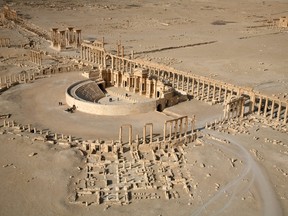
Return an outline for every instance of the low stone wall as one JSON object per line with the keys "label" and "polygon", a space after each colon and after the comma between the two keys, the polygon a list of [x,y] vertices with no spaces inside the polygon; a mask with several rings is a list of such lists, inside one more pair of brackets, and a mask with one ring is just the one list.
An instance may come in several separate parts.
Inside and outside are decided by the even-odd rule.
{"label": "low stone wall", "polygon": [[110,104],[112,105],[99,104],[87,101],[82,100],[78,98],[74,98],[71,93],[71,91],[75,86],[80,84],[82,81],[75,83],[69,87],[66,91],[66,102],[71,108],[74,104],[76,106],[76,110],[78,110],[86,113],[100,115],[111,115],[109,116],[118,115],[125,115],[143,113],[154,111],[156,108],[156,101],[142,102],[137,103],[121,104]]}

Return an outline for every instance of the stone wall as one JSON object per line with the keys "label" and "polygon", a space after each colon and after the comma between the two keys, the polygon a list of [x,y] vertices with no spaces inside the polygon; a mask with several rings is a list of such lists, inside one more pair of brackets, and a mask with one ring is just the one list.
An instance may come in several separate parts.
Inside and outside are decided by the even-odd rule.
{"label": "stone wall", "polygon": [[156,101],[143,102],[124,104],[113,104],[109,105],[99,104],[81,100],[82,99],[77,99],[72,96],[71,93],[72,88],[79,84],[81,82],[77,82],[72,85],[67,89],[66,94],[66,102],[71,108],[74,104],[75,105],[77,110],[91,114],[102,115],[125,115],[141,113],[145,113],[150,111],[154,111],[156,108]]}

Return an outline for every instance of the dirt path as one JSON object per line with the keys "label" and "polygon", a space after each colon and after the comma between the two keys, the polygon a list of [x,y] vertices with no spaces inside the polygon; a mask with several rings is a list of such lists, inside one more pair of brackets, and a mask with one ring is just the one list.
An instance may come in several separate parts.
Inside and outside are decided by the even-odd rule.
{"label": "dirt path", "polygon": [[[279,201],[277,200],[275,192],[272,186],[268,177],[265,172],[259,164],[255,161],[251,155],[239,142],[239,140],[234,139],[231,137],[228,139],[219,133],[215,132],[210,133],[216,137],[221,139],[225,139],[229,141],[231,146],[220,144],[216,141],[207,140],[207,144],[214,145],[229,153],[233,153],[239,156],[245,165],[245,166],[240,175],[235,178],[226,185],[213,196],[209,199],[204,202],[202,206],[192,213],[193,216],[199,215],[203,215],[204,212],[211,207],[213,207],[213,214],[211,215],[221,215],[225,209],[229,208],[233,202],[233,199],[237,196],[241,196],[243,193],[248,191],[251,187],[255,186],[257,190],[261,205],[262,215],[267,216],[273,215],[278,216],[284,215],[283,214]],[[226,194],[230,194],[230,198],[219,207],[215,210],[214,204],[224,199],[225,199]],[[250,179],[246,182],[245,179]]]}

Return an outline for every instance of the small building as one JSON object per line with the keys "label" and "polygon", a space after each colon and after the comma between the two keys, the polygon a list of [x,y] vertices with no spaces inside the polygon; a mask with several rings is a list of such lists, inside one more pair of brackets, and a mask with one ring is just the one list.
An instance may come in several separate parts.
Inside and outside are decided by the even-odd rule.
{"label": "small building", "polygon": [[288,17],[284,16],[280,17],[280,18],[278,22],[278,27],[283,28],[287,28],[288,26]]}

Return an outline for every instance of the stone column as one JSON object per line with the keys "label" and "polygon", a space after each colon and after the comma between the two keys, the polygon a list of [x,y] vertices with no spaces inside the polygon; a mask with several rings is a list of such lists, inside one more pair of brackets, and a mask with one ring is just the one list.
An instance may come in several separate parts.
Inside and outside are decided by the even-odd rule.
{"label": "stone column", "polygon": [[153,80],[154,85],[153,92],[154,98],[157,98],[157,80]]}
{"label": "stone column", "polygon": [[258,107],[258,112],[257,112],[259,116],[261,112],[262,101],[262,97],[260,95]]}
{"label": "stone column", "polygon": [[99,65],[102,65],[102,54],[99,50],[98,52],[97,50],[98,58],[97,60]]}
{"label": "stone column", "polygon": [[244,117],[245,107],[245,99],[243,99],[245,98],[241,99],[240,106],[241,106],[240,109],[241,113],[240,111],[240,117],[243,118]]}
{"label": "stone column", "polygon": [[172,132],[173,122],[168,122],[170,123],[169,126],[169,141],[173,140],[172,139]]}
{"label": "stone column", "polygon": [[153,125],[151,122],[150,129],[150,145],[153,141]]}
{"label": "stone column", "polygon": [[202,86],[201,99],[202,101],[204,99],[204,95],[205,85],[205,81],[203,80]]}
{"label": "stone column", "polygon": [[129,61],[127,61],[124,57],[123,62],[123,70],[125,73],[128,72],[128,67]]}
{"label": "stone column", "polygon": [[114,58],[115,57],[111,56],[111,67],[113,71],[114,69]]}
{"label": "stone column", "polygon": [[60,37],[60,41],[59,48],[61,49],[65,49],[66,47],[66,43],[65,32],[67,31],[63,30],[61,31],[59,31]]}
{"label": "stone column", "polygon": [[142,85],[143,79],[144,78],[140,77],[139,88],[139,94],[141,95],[143,94],[142,90],[143,92]]}
{"label": "stone column", "polygon": [[210,82],[208,82],[207,96],[206,98],[209,102],[210,96]]}
{"label": "stone column", "polygon": [[164,123],[163,136],[163,141],[167,140],[166,139],[166,132],[167,122]]}
{"label": "stone column", "polygon": [[212,99],[214,102],[215,98],[216,86],[215,82],[213,85],[213,90]]}
{"label": "stone column", "polygon": [[266,97],[265,102],[264,113],[264,117],[268,116],[267,115],[268,103],[268,99],[269,101],[268,97]]}
{"label": "stone column", "polygon": [[81,46],[81,59],[84,59],[84,48],[85,47]]}
{"label": "stone column", "polygon": [[194,95],[194,90],[195,80],[196,79],[192,78],[192,89],[191,94]]}
{"label": "stone column", "polygon": [[188,75],[187,80],[187,95],[189,93],[190,89],[190,77]]}
{"label": "stone column", "polygon": [[179,87],[180,77],[178,73],[177,76],[177,81],[176,88],[179,89]]}
{"label": "stone column", "polygon": [[179,137],[182,137],[183,129],[183,123],[182,119],[183,121],[182,117],[179,121],[180,121],[179,133]]}
{"label": "stone column", "polygon": [[275,104],[275,100],[272,100],[271,110],[270,119],[273,119],[274,108]]}
{"label": "stone column", "polygon": [[278,106],[277,119],[278,122],[280,120],[281,108],[281,101],[279,101]]}
{"label": "stone column", "polygon": [[228,91],[227,86],[225,86],[224,97],[224,102],[226,100],[227,96],[227,89]]}
{"label": "stone column", "polygon": [[69,46],[74,45],[74,28],[72,27],[68,27],[67,30],[67,45]]}
{"label": "stone column", "polygon": [[[146,95],[147,89],[147,78],[144,78],[143,81],[144,81],[142,87],[142,91],[144,94],[144,91]],[[143,87],[144,87],[144,88],[143,89]]]}
{"label": "stone column", "polygon": [[104,68],[106,68],[105,57],[105,56],[104,52],[100,51],[100,65]]}
{"label": "stone column", "polygon": [[143,144],[146,144],[146,124],[143,128]]}
{"label": "stone column", "polygon": [[220,84],[219,89],[218,101],[220,102],[221,100],[222,87]]}
{"label": "stone column", "polygon": [[184,136],[188,135],[187,134],[188,128],[188,117],[186,117],[185,120],[185,132]]}
{"label": "stone column", "polygon": [[199,92],[200,84],[200,79],[198,79],[197,82],[197,91],[196,89],[197,93],[197,96],[199,96]]}
{"label": "stone column", "polygon": [[133,144],[132,143],[132,127],[133,126],[129,125],[129,145]]}
{"label": "stone column", "polygon": [[88,47],[88,61],[91,62],[92,62],[92,54],[91,49],[92,48]]}
{"label": "stone column", "polygon": [[81,40],[82,42],[81,34],[81,30],[77,29],[79,30],[76,30],[76,39],[75,43],[76,41],[76,46],[77,48],[81,46]]}
{"label": "stone column", "polygon": [[122,125],[119,130],[119,143],[122,144]]}
{"label": "stone column", "polygon": [[150,98],[151,96],[151,80],[148,80],[147,87],[146,95]]}
{"label": "stone column", "polygon": [[57,47],[58,45],[57,34],[58,28],[52,28],[52,32],[51,36],[52,44],[53,47]]}
{"label": "stone column", "polygon": [[250,98],[250,107],[251,105],[249,112],[249,113],[253,113],[255,109],[255,95],[253,94]]}
{"label": "stone column", "polygon": [[122,69],[122,60],[119,56],[118,59],[118,68],[120,71],[124,71]]}
{"label": "stone column", "polygon": [[175,120],[174,129],[174,135],[175,133],[174,137],[177,138],[178,128],[179,124],[178,126],[178,120],[179,119]]}
{"label": "stone column", "polygon": [[286,124],[287,120],[288,108],[288,103],[286,103],[286,106],[284,114],[284,119],[283,124]]}
{"label": "stone column", "polygon": [[195,123],[196,119],[195,114],[192,118],[191,123],[191,132],[193,135],[195,128]]}
{"label": "stone column", "polygon": [[129,72],[132,73],[132,62],[130,62],[129,67]]}

